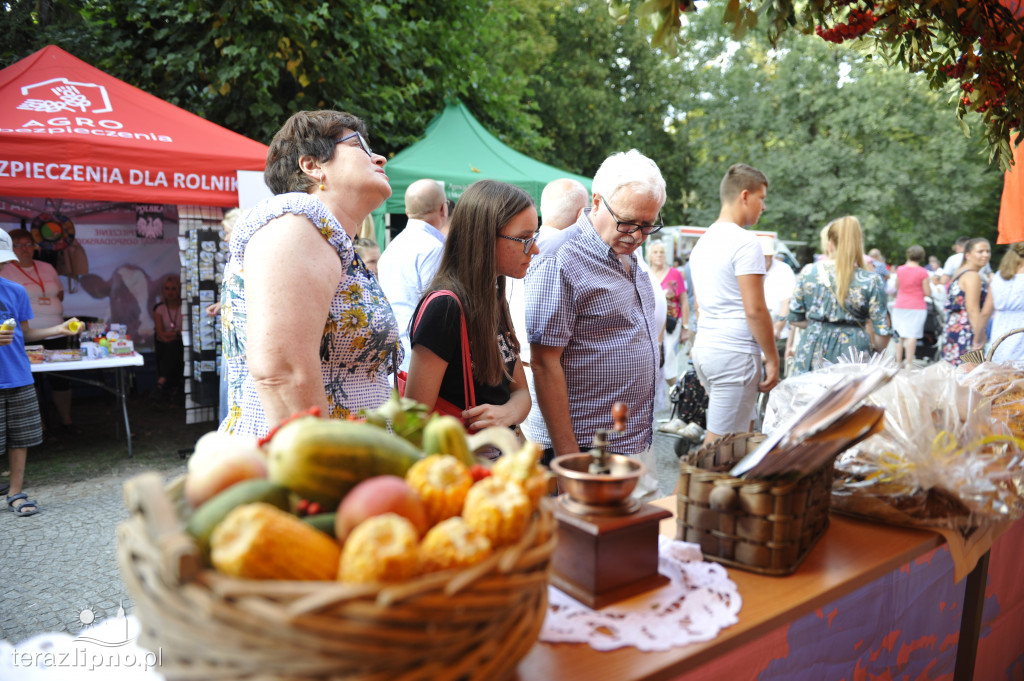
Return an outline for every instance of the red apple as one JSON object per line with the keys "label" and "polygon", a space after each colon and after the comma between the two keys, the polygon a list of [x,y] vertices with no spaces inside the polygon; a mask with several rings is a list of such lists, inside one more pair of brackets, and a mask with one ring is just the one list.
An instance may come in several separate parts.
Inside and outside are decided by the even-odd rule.
{"label": "red apple", "polygon": [[383,475],[369,478],[359,483],[348,492],[339,504],[335,527],[335,536],[339,542],[344,542],[351,530],[368,518],[388,513],[395,513],[409,519],[421,537],[429,528],[425,506],[417,493],[402,477]]}

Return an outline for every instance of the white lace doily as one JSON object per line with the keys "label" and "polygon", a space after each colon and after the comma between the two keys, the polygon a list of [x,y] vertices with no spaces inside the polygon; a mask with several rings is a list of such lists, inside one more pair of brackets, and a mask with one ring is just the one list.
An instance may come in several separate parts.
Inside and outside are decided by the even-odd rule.
{"label": "white lace doily", "polygon": [[549,586],[549,608],[540,636],[540,641],[586,643],[596,650],[604,651],[631,646],[643,651],[662,651],[670,648],[713,639],[721,629],[736,623],[742,603],[736,584],[728,578],[726,570],[720,564],[703,561],[700,546],[659,536],[659,572],[672,581],[659,588],[595,611],[577,601],[555,587]]}

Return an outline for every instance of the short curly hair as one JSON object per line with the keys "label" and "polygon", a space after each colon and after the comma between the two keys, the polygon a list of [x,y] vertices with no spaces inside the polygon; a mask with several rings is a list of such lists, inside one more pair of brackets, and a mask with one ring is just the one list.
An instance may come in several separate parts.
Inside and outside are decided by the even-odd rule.
{"label": "short curly hair", "polygon": [[267,185],[275,195],[290,192],[308,193],[315,185],[315,181],[300,169],[299,162],[303,156],[312,156],[322,163],[328,162],[333,156],[338,138],[347,130],[358,132],[366,139],[367,135],[365,126],[361,119],[346,112],[330,110],[301,111],[292,115],[275,135],[269,147],[264,177]]}

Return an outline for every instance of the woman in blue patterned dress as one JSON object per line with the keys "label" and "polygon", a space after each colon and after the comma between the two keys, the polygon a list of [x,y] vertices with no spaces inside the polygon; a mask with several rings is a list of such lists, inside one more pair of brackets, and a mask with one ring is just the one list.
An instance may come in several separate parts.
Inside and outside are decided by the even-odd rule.
{"label": "woman in blue patterned dress", "polygon": [[790,302],[789,322],[795,326],[804,327],[795,355],[794,374],[804,373],[818,367],[820,362],[834,362],[850,350],[866,352],[883,350],[889,342],[890,328],[884,282],[879,275],[865,268],[862,231],[857,217],[847,216],[831,222],[827,227],[828,245],[826,253],[829,259],[806,267],[798,277],[796,288]]}
{"label": "woman in blue patterned dress", "polygon": [[343,418],[363,407],[376,408],[389,397],[393,355],[399,336],[395,317],[376,280],[353,250],[353,241],[362,220],[392,194],[383,157],[370,151],[363,122],[351,114],[335,111],[305,111],[294,114],[274,137],[268,152],[265,181],[274,194],[247,212],[235,225],[230,244],[231,257],[226,268],[222,309],[223,348],[229,376],[229,411],[219,430],[231,433],[261,435],[293,413],[317,406],[326,417]]}
{"label": "woman in blue patterned dress", "polygon": [[985,238],[970,239],[965,248],[962,264],[956,271],[948,286],[945,310],[947,315],[943,338],[942,358],[956,366],[961,363],[960,357],[968,351],[983,348],[986,341],[986,328],[991,308],[985,306],[989,286],[978,273],[989,262],[991,255],[991,246]]}

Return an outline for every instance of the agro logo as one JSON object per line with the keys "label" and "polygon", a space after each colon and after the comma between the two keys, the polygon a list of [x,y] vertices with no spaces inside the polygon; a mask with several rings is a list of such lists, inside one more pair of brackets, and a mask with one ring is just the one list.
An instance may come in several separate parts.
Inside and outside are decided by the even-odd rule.
{"label": "agro logo", "polygon": [[26,99],[16,109],[48,113],[70,112],[98,114],[112,111],[109,96],[104,86],[88,83],[72,82],[65,78],[54,78],[42,82],[21,87],[21,93]]}

